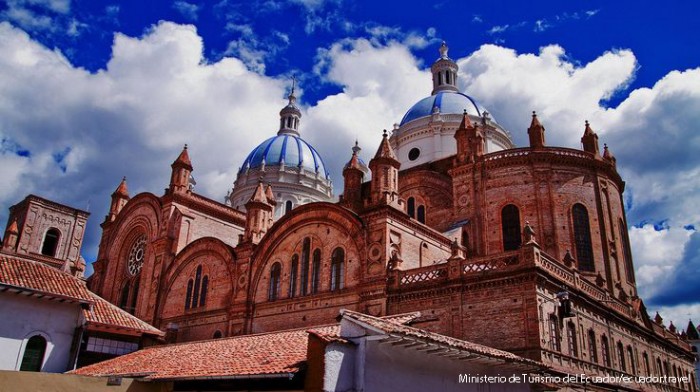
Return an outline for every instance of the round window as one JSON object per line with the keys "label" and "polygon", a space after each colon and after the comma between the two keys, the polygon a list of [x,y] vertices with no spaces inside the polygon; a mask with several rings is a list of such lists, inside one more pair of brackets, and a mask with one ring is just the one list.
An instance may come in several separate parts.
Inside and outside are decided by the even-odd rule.
{"label": "round window", "polygon": [[410,161],[414,161],[419,158],[420,154],[420,150],[417,148],[413,148],[409,151],[408,156],[408,157]]}
{"label": "round window", "polygon": [[142,235],[135,240],[129,252],[128,259],[127,267],[129,273],[133,276],[137,275],[140,271],[142,267],[144,259],[145,254],[146,236]]}

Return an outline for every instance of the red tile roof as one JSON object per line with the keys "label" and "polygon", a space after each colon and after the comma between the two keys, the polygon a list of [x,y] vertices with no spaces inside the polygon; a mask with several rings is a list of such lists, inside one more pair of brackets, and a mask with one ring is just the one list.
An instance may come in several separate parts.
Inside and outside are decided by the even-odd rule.
{"label": "red tile roof", "polygon": [[93,325],[98,326],[106,326],[136,332],[162,336],[164,333],[110,303],[87,289],[85,282],[78,278],[65,272],[42,263],[5,254],[0,254],[0,289],[8,290],[27,291],[47,297],[77,302],[91,305],[89,310],[83,308],[83,314],[88,324],[88,328]]}
{"label": "red tile roof", "polygon": [[85,285],[73,276],[57,269],[41,263],[13,257],[8,255],[0,254],[0,286],[4,286],[5,289],[18,289],[24,291],[30,291],[52,297],[85,303],[93,303],[93,297]]}
{"label": "red tile roof", "polygon": [[151,347],[103,362],[75,370],[75,374],[96,376],[105,375],[136,375],[155,380],[176,380],[218,378],[234,378],[238,376],[274,376],[287,377],[299,371],[306,359],[308,335],[304,329],[293,330],[212,340]]}
{"label": "red tile roof", "polygon": [[120,329],[124,329],[151,335],[163,336],[166,334],[147,323],[121,309],[95,294],[90,292],[94,302],[93,306],[88,310],[83,310],[84,316],[88,322],[88,327],[93,326],[102,326]]}

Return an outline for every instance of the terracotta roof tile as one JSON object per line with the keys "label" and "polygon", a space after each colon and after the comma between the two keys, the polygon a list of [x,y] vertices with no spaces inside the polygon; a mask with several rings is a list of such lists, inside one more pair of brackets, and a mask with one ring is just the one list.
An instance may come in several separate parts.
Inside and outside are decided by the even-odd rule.
{"label": "terracotta roof tile", "polygon": [[151,347],[103,362],[78,369],[73,373],[84,375],[119,375],[146,374],[147,378],[164,380],[265,375],[276,375],[285,376],[298,372],[306,359],[308,334],[304,329],[293,330],[212,340]]}
{"label": "terracotta roof tile", "polygon": [[102,298],[88,290],[84,281],[60,270],[39,262],[2,254],[0,258],[0,286],[9,286],[25,291],[30,291],[47,296],[51,296],[92,305],[89,310],[83,309],[84,316],[88,323],[110,326],[149,334],[162,336],[164,333],[123,310],[118,308]]}
{"label": "terracotta roof tile", "polygon": [[41,263],[14,257],[7,255],[0,255],[0,285],[11,286],[43,294],[80,302],[90,303],[94,301],[93,297],[82,281],[67,273],[57,269]]}
{"label": "terracotta roof tile", "polygon": [[160,331],[149,324],[121,309],[95,294],[90,292],[95,304],[88,310],[83,310],[84,316],[89,323],[97,325],[105,325],[140,332],[151,335],[164,336],[164,332]]}

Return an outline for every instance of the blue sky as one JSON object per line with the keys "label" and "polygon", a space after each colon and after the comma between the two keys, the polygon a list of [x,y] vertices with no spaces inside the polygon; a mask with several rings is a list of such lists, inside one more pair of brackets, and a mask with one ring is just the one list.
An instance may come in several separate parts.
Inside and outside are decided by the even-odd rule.
{"label": "blue sky", "polygon": [[6,222],[7,208],[31,192],[80,208],[89,208],[92,214],[85,240],[84,257],[91,262],[96,256],[101,223],[109,204],[109,195],[126,174],[132,195],[146,191],[158,194],[168,185],[169,165],[188,142],[200,193],[222,201],[248,151],[275,132],[279,110],[284,104],[291,74],[298,76],[303,114],[301,132],[321,153],[332,173],[337,195],[342,187],[341,167],[357,137],[367,160],[383,130],[399,120],[411,104],[430,93],[429,67],[443,38],[450,45],[450,56],[460,64],[460,87],[487,108],[511,132],[517,145],[525,145],[530,111],[537,110],[547,130],[547,144],[578,148],[584,120],[588,120],[618,158],[618,168],[627,183],[625,197],[639,289],[649,308],[684,326],[690,316],[700,321],[700,285],[694,284],[700,265],[700,199],[700,61],[697,37],[700,2],[687,0],[661,6],[658,2],[546,1],[533,4],[517,1],[474,2],[446,1],[406,3],[327,0],[190,2],[184,1],[131,1],[7,0],[0,5],[0,167],[0,222]]}

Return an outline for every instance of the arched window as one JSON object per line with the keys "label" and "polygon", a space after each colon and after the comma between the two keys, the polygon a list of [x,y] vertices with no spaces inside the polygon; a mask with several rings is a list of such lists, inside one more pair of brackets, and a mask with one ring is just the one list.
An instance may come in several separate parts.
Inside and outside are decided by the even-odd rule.
{"label": "arched window", "polygon": [[281,267],[280,263],[276,263],[271,267],[270,274],[269,288],[268,295],[268,299],[271,301],[277,300],[279,297],[279,292],[281,272]]}
{"label": "arched window", "polygon": [[503,242],[504,251],[517,250],[521,244],[521,232],[518,208],[512,204],[504,206],[501,213],[501,218]]}
{"label": "arched window", "polygon": [[295,253],[292,257],[291,268],[290,273],[289,298],[292,298],[296,296],[297,281],[298,279],[299,257]]}
{"label": "arched window", "polygon": [[578,357],[578,347],[576,339],[577,339],[576,332],[576,328],[574,322],[567,322],[567,339],[569,355],[573,357]]}
{"label": "arched window", "polygon": [[549,338],[550,340],[550,349],[554,351],[561,351],[561,338],[558,319],[556,315],[551,315],[549,320],[550,334]]}
{"label": "arched window", "polygon": [[633,350],[631,346],[627,346],[627,351],[630,367],[631,374],[635,374],[637,373],[635,357]]}
{"label": "arched window", "polygon": [[31,371],[40,372],[42,367],[47,344],[46,339],[38,334],[30,338],[26,344],[19,371]]}
{"label": "arched window", "polygon": [[134,314],[135,312],[138,298],[139,288],[139,283],[140,283],[138,278],[137,277],[134,283],[134,286],[131,299],[131,305],[129,309],[129,313]]}
{"label": "arched window", "polygon": [[409,197],[407,201],[407,213],[411,218],[415,218],[415,200],[413,197]]}
{"label": "arched window", "polygon": [[619,363],[620,371],[621,369],[624,373],[625,372],[627,371],[625,358],[624,353],[624,348],[622,342],[618,342],[617,345],[617,352]]}
{"label": "arched window", "polygon": [[55,257],[59,241],[60,235],[59,230],[55,228],[51,228],[46,232],[43,243],[42,247],[41,254],[46,255],[51,257]]}
{"label": "arched window", "polygon": [[607,367],[611,367],[610,360],[610,354],[608,338],[604,335],[601,338],[602,357],[603,365]]}
{"label": "arched window", "polygon": [[191,301],[193,288],[193,279],[189,279],[187,286],[186,297],[185,306],[185,310],[186,310],[190,309],[191,305]]}
{"label": "arched window", "polygon": [[663,370],[661,361],[659,357],[657,357],[656,362],[656,371],[658,376],[662,376],[663,374]]}
{"label": "arched window", "polygon": [[203,272],[202,265],[198,265],[196,269],[194,278],[189,279],[187,287],[185,302],[185,309],[192,309],[205,306],[206,302],[208,287],[208,275],[202,276]]}
{"label": "arched window", "polygon": [[417,220],[421,223],[425,223],[425,206],[421,205],[417,207]]}
{"label": "arched window", "polygon": [[596,342],[595,333],[593,329],[588,330],[588,339],[589,353],[590,361],[594,363],[598,363],[597,350]]}
{"label": "arched window", "polygon": [[129,295],[130,291],[130,286],[129,282],[126,282],[123,287],[122,289],[119,303],[119,307],[124,310],[127,310]]}
{"label": "arched window", "polygon": [[201,292],[200,297],[199,306],[202,307],[206,304],[206,299],[208,287],[208,276],[204,276],[202,280]]}
{"label": "arched window", "polygon": [[338,247],[332,252],[331,265],[331,286],[330,284],[331,291],[343,289],[344,287],[344,273],[345,275],[344,261],[345,257],[343,248]]}
{"label": "arched window", "polygon": [[203,266],[199,265],[196,270],[194,282],[194,287],[193,292],[192,303],[191,308],[195,308],[199,302],[200,291],[201,283],[202,267]]}
{"label": "arched window", "polygon": [[220,339],[222,336],[222,332],[219,330],[217,330],[213,335],[213,339]]}
{"label": "arched window", "polygon": [[595,271],[591,239],[589,218],[587,210],[581,203],[573,205],[572,212],[574,227],[574,236],[575,240],[576,256],[580,271]]}
{"label": "arched window", "polygon": [[309,258],[310,254],[310,238],[305,238],[303,242],[302,248],[301,259],[301,272],[300,289],[300,293],[302,296],[308,294],[309,272],[310,262]]}
{"label": "arched window", "polygon": [[649,362],[649,358],[647,352],[643,352],[643,362],[644,370],[645,374],[649,376],[651,375],[651,371]]}
{"label": "arched window", "polygon": [[313,294],[318,293],[320,284],[321,257],[321,253],[320,249],[315,249],[313,253],[312,266],[311,292]]}
{"label": "arched window", "polygon": [[285,204],[285,214],[290,212],[292,210],[293,206],[293,204],[291,200],[287,200]]}

